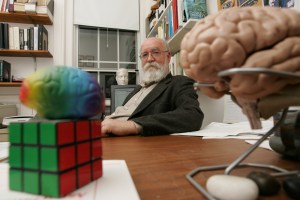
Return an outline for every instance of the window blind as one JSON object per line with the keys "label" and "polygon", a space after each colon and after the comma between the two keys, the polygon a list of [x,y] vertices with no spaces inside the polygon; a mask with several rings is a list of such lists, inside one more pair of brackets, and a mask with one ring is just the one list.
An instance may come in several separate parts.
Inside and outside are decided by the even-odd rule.
{"label": "window blind", "polygon": [[100,27],[104,27],[120,29],[139,31],[139,0],[74,0],[74,24],[78,25],[82,25]]}

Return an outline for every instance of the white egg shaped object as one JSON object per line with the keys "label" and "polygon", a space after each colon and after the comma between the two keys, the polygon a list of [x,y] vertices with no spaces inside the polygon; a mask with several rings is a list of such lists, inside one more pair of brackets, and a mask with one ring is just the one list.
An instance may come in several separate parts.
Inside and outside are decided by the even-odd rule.
{"label": "white egg shaped object", "polygon": [[254,200],[258,198],[259,194],[259,189],[255,182],[252,180],[247,178],[229,175],[215,175],[210,177],[207,181],[206,186],[207,191],[213,196],[221,200]]}

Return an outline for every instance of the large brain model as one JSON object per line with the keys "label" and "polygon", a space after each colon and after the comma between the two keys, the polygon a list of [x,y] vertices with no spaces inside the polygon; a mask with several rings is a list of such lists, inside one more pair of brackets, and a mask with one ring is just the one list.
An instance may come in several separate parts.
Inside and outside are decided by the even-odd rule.
{"label": "large brain model", "polygon": [[292,79],[285,77],[276,76],[264,74],[247,75],[243,74],[236,74],[229,77],[229,83],[225,83],[223,79],[217,76],[218,72],[231,68],[241,67],[242,68],[253,68],[257,67],[274,69],[274,70],[294,72],[300,73],[300,13],[292,9],[287,9],[271,7],[245,7],[241,8],[233,8],[225,10],[209,16],[201,20],[194,26],[192,30],[185,35],[181,44],[181,64],[187,75],[200,82],[207,83],[213,83],[215,87],[200,87],[201,91],[213,98],[218,98],[222,96],[230,90],[233,95],[239,99],[255,100],[264,97],[277,91],[289,84],[295,84],[300,83],[300,79]]}
{"label": "large brain model", "polygon": [[104,97],[101,88],[97,82],[90,74],[75,67],[58,66],[56,67],[51,67],[39,70],[34,73],[25,79],[22,84],[19,97],[22,103],[27,106],[36,110],[39,116],[50,119],[73,119],[88,118],[98,114],[104,110]]}

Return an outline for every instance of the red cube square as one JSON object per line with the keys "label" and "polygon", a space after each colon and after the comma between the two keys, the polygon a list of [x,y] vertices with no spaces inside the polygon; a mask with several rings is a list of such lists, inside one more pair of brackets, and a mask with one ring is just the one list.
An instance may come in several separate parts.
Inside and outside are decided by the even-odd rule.
{"label": "red cube square", "polygon": [[90,142],[88,140],[87,142],[81,143],[77,145],[77,163],[78,165],[90,161],[91,157],[91,153],[90,150],[91,150],[90,146]]}
{"label": "red cube square", "polygon": [[75,146],[71,145],[73,146],[67,146],[59,149],[59,161],[58,163],[59,167],[59,171],[60,171],[71,168],[75,166]]}
{"label": "red cube square", "polygon": [[77,121],[76,124],[76,140],[79,141],[84,141],[89,139],[90,137],[90,130],[89,121],[85,120],[81,120],[83,121]]}
{"label": "red cube square", "polygon": [[94,160],[98,158],[101,158],[102,156],[102,143],[101,139],[95,139],[97,140],[93,140],[92,143],[92,158],[90,159]]}
{"label": "red cube square", "polygon": [[90,182],[91,182],[92,175],[91,174],[91,167],[90,163],[87,164],[82,166],[78,168],[78,186],[79,188],[89,183]]}
{"label": "red cube square", "polygon": [[91,136],[93,139],[96,138],[100,138],[101,136],[101,120],[92,120],[90,121],[91,129]]}
{"label": "red cube square", "polygon": [[94,180],[98,178],[102,177],[103,172],[102,159],[97,160],[93,161],[92,168],[92,179]]}
{"label": "red cube square", "polygon": [[75,170],[71,170],[71,171],[66,172],[62,174],[59,180],[60,181],[59,185],[60,189],[60,196],[64,196],[75,190],[76,190],[76,172]]}
{"label": "red cube square", "polygon": [[59,145],[73,143],[74,141],[75,134],[74,129],[74,122],[70,121],[65,121],[67,122],[63,122],[57,123],[57,137],[58,139],[57,144]]}

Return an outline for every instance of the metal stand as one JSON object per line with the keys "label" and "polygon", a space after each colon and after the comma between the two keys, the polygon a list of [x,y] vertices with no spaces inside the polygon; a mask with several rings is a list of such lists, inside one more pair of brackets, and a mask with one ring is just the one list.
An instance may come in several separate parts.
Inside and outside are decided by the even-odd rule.
{"label": "metal stand", "polygon": [[238,158],[230,164],[228,165],[220,165],[201,167],[195,169],[186,175],[186,177],[192,185],[208,199],[210,200],[214,200],[215,198],[204,189],[199,183],[192,178],[203,171],[209,171],[216,170],[225,169],[224,174],[229,175],[235,167],[254,167],[271,169],[272,170],[277,171],[277,173],[272,173],[271,175],[276,177],[281,176],[286,176],[298,174],[300,175],[300,171],[290,171],[271,165],[260,164],[254,163],[240,163],[249,156],[263,141],[269,137],[272,133],[278,129],[283,122],[287,114],[288,108],[284,109],[284,110],[280,119],[271,129],[254,144],[244,153]]}

